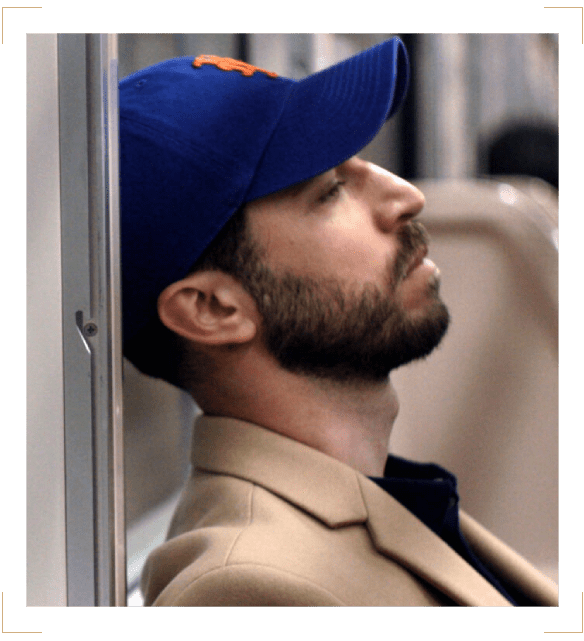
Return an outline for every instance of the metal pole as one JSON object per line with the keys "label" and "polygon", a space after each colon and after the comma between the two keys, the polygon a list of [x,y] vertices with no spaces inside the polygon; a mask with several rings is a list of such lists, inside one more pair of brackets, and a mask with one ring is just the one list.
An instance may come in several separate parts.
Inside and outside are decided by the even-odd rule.
{"label": "metal pole", "polygon": [[90,35],[72,34],[59,36],[59,53],[63,282],[63,331],[64,353],[66,489],[67,503],[67,576],[69,605],[98,606],[125,605],[126,592],[121,370],[121,299],[120,295],[117,70],[117,37],[113,35]]}

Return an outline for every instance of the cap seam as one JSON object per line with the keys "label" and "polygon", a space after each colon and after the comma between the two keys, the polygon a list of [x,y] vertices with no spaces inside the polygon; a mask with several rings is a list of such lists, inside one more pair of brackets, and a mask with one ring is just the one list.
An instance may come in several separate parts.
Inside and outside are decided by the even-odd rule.
{"label": "cap seam", "polygon": [[242,198],[242,204],[247,203],[247,195],[256,181],[257,168],[262,164],[265,155],[270,143],[274,136],[289,100],[290,96],[298,81],[290,80],[290,84],[283,100],[278,116],[275,120],[272,130],[263,147],[262,152],[254,165],[251,179],[248,183]]}

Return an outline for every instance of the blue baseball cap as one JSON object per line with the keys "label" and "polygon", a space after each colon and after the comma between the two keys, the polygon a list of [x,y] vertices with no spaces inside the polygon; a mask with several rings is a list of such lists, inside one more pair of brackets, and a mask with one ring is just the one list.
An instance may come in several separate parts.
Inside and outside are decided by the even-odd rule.
{"label": "blue baseball cap", "polygon": [[311,178],[340,164],[364,148],[399,107],[408,88],[409,68],[406,50],[400,38],[392,38],[333,66],[296,81],[235,60],[213,56],[183,57],[162,62],[126,77],[119,83],[119,106],[123,341],[125,345],[157,315],[157,297],[170,284],[183,277],[233,214],[246,203]]}

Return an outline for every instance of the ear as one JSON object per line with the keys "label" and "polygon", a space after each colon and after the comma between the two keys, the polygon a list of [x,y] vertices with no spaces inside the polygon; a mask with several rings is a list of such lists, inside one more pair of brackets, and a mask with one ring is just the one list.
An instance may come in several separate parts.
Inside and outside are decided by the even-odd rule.
{"label": "ear", "polygon": [[194,342],[209,345],[222,345],[247,342],[253,339],[256,334],[259,321],[259,314],[251,297],[235,279],[227,274],[219,271],[201,271],[190,275],[185,278],[170,285],[160,295],[158,301],[158,313],[163,324],[176,333]]}

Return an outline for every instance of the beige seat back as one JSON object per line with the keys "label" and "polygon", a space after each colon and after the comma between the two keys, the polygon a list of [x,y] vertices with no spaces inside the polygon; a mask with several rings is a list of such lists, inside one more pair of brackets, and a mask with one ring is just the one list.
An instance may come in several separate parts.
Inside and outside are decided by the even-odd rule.
{"label": "beige seat back", "polygon": [[451,310],[452,323],[444,342],[425,362],[417,362],[394,372],[393,380],[400,399],[400,411],[390,443],[391,452],[420,460],[431,460],[444,465],[458,476],[462,504],[468,512],[557,581],[558,509],[558,292],[557,197],[542,183],[520,179],[506,180],[422,181],[417,184],[426,193],[426,206],[420,217],[431,234],[430,256],[442,271],[441,295]]}

